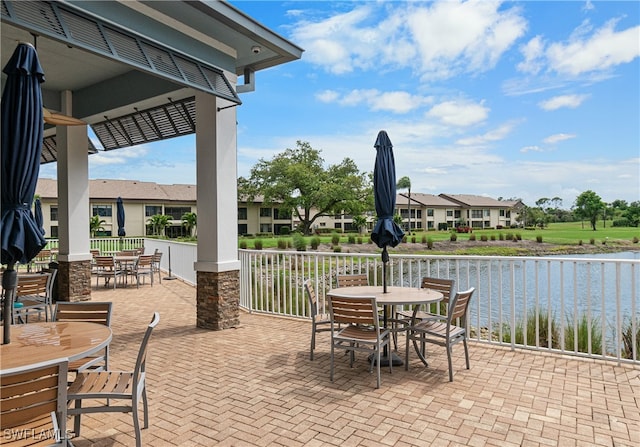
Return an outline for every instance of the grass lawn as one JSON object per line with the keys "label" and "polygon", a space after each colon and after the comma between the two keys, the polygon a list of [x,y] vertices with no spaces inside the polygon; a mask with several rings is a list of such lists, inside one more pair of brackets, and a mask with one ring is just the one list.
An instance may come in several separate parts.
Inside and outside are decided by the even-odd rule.
{"label": "grass lawn", "polygon": [[[626,244],[640,240],[640,227],[612,227],[611,221],[606,221],[606,227],[602,227],[602,221],[598,221],[596,231],[591,230],[589,223],[572,222],[568,223],[553,223],[543,229],[499,229],[475,230],[471,233],[456,233],[457,241],[467,241],[474,236],[478,242],[484,235],[489,240],[499,240],[511,237],[518,237],[524,240],[536,241],[539,236],[544,243],[563,245],[578,245],[596,244]],[[263,249],[277,248],[279,240],[281,245],[286,241],[289,249],[293,249],[293,236],[281,236],[279,237],[262,237],[258,238],[246,237],[239,238],[240,247],[246,242],[246,248],[254,249],[256,240],[261,241]],[[414,236],[415,242],[419,243],[423,242],[423,238],[430,239],[434,242],[441,241],[448,241],[453,233],[446,231],[419,231],[407,236],[409,243]],[[349,235],[358,244],[360,239],[364,245],[369,243],[369,235],[345,234],[340,234],[339,244],[349,243]],[[321,244],[331,244],[332,235],[327,234],[318,236]],[[308,247],[313,236],[304,237]]]}

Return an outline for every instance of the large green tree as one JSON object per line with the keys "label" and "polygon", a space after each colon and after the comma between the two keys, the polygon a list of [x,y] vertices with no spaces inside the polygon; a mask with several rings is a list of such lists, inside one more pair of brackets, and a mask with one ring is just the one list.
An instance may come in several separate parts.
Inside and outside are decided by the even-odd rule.
{"label": "large green tree", "polygon": [[594,231],[596,230],[596,223],[598,218],[601,214],[606,205],[599,196],[594,191],[588,190],[579,195],[576,199],[574,206],[574,212],[578,218],[589,220]]}
{"label": "large green tree", "polygon": [[253,201],[257,196],[261,196],[265,205],[274,206],[285,212],[291,212],[300,220],[303,234],[310,234],[314,223],[320,216],[328,216],[342,212],[353,215],[358,215],[373,208],[373,196],[370,175],[360,172],[354,162],[346,157],[340,164],[325,166],[319,150],[313,149],[309,142],[297,141],[295,149],[288,149],[269,160],[260,159],[252,169],[249,178],[239,178],[238,183],[238,192],[241,200]]}

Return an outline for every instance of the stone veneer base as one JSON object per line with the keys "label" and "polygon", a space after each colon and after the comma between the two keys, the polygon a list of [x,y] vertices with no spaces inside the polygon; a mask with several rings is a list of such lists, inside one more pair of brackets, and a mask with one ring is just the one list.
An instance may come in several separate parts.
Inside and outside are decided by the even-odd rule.
{"label": "stone veneer base", "polygon": [[239,326],[239,307],[240,295],[239,270],[234,271],[218,272],[197,272],[197,327],[206,329],[219,330],[227,329]]}
{"label": "stone veneer base", "polygon": [[72,262],[58,261],[57,288],[58,296],[56,301],[69,301],[74,302],[83,301],[87,301],[91,299],[91,260],[84,261],[74,261]]}

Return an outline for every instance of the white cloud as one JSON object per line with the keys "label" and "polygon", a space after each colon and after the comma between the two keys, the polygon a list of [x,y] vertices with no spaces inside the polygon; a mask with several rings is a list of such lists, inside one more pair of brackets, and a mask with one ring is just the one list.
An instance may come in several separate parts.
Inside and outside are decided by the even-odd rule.
{"label": "white cloud", "polygon": [[520,149],[521,154],[522,153],[533,152],[543,152],[544,150],[538,146],[536,145],[532,146],[527,146]]}
{"label": "white cloud", "polygon": [[437,119],[445,124],[456,126],[464,127],[480,123],[486,120],[488,116],[489,109],[480,103],[476,103],[466,100],[461,100],[457,101],[447,101],[436,105],[427,112],[427,116]]}
{"label": "white cloud", "polygon": [[526,20],[521,16],[519,7],[504,8],[501,2],[475,1],[444,1],[422,4],[397,2],[392,7],[382,2],[359,4],[346,13],[338,13],[320,20],[301,20],[292,26],[291,39],[306,49],[303,59],[334,74],[346,74],[356,70],[376,69],[386,71],[408,68],[424,79],[445,79],[460,73],[483,72],[495,67],[500,58],[524,33],[527,27]]}
{"label": "white cloud", "polygon": [[432,101],[430,97],[415,95],[405,91],[397,91],[381,92],[376,89],[354,89],[341,96],[338,92],[331,90],[322,91],[316,94],[316,98],[322,102],[329,103],[336,103],[342,106],[349,107],[356,107],[364,104],[370,109],[374,111],[386,111],[398,114],[402,114],[410,112]]}
{"label": "white cloud", "polygon": [[561,95],[542,101],[538,104],[540,108],[544,110],[551,111],[556,110],[562,108],[570,108],[574,109],[581,105],[588,97],[588,95]]}
{"label": "white cloud", "polygon": [[485,133],[486,134],[481,135],[463,138],[457,140],[456,144],[467,146],[478,145],[483,145],[489,142],[498,141],[502,140],[511,132],[513,128],[516,124],[516,122],[510,122],[502,125],[497,128]]}
{"label": "white cloud", "polygon": [[338,99],[339,95],[339,93],[335,91],[331,90],[326,90],[316,93],[315,97],[320,101],[326,103],[330,103],[334,102]]}
{"label": "white cloud", "polygon": [[572,134],[567,134],[562,133],[558,134],[552,135],[544,139],[543,142],[547,144],[554,144],[563,141],[571,139],[576,138],[576,135]]}

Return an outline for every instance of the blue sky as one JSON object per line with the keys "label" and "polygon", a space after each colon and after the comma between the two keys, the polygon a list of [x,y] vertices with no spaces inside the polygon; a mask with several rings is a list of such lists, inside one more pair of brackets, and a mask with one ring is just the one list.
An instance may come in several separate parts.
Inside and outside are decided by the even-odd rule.
{"label": "blue sky", "polygon": [[[378,130],[386,129],[394,145],[397,177],[409,176],[413,192],[486,195],[496,198],[520,197],[530,206],[541,197],[561,197],[563,208],[570,208],[579,193],[591,189],[608,202],[618,199],[640,201],[640,1],[530,1],[524,2],[468,1],[423,2],[413,1],[233,1],[233,5],[305,50],[301,60],[256,73],[256,91],[241,95],[243,105],[238,108],[238,174],[245,177],[260,158],[269,159],[302,139],[321,151],[327,165],[341,162],[346,156],[354,160],[362,171],[373,171],[375,153],[373,146]],[[195,183],[195,142],[192,136],[90,156],[90,178],[132,179],[162,183]],[[43,166],[41,177],[55,177],[55,166]]]}

